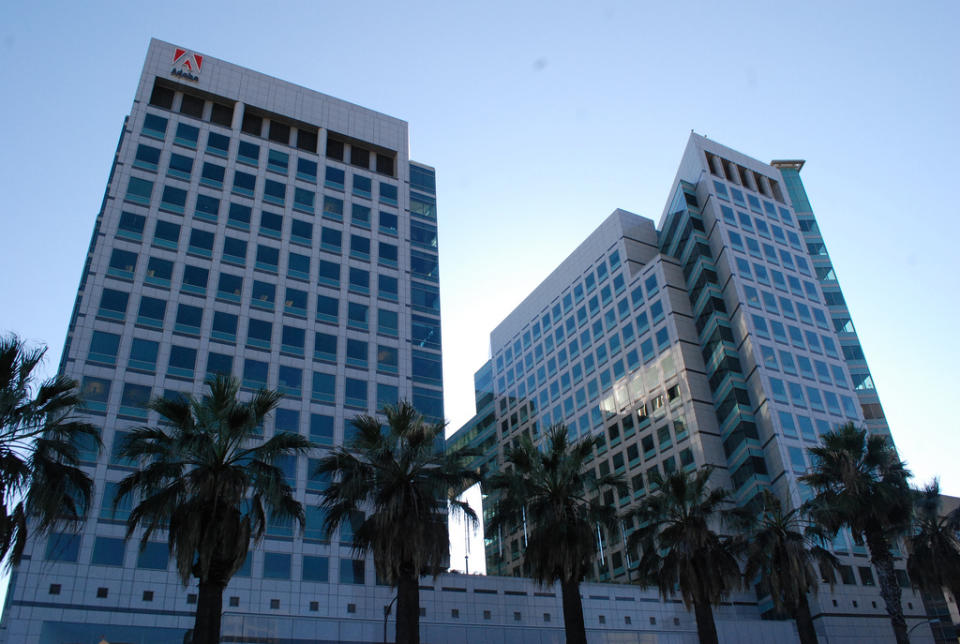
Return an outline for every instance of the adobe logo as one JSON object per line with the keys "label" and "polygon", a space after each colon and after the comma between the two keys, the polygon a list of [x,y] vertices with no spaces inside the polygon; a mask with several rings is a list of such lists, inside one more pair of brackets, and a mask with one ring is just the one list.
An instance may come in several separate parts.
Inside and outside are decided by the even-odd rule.
{"label": "adobe logo", "polygon": [[199,73],[202,67],[203,60],[203,56],[194,52],[180,48],[176,48],[173,57],[173,67],[170,74],[186,80],[195,81],[199,81]]}

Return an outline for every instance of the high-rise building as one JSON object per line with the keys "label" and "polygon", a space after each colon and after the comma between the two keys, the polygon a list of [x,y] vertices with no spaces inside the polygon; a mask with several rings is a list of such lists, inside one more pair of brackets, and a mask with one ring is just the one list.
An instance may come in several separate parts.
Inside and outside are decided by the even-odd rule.
{"label": "high-rise building", "polygon": [[[490,334],[490,362],[477,373],[478,414],[447,442],[485,446],[477,464],[494,470],[523,434],[538,441],[549,424],[565,423],[572,437],[601,436],[586,474],[620,473],[630,485],[624,493],[605,491],[604,502],[626,512],[650,491],[649,473],[716,467],[712,483],[731,489],[736,503],[747,504],[762,490],[769,488],[794,507],[811,495],[798,479],[811,466],[807,448],[818,444],[820,435],[850,421],[889,436],[868,369],[799,175],[803,161],[776,161],[768,165],[692,133],[658,225],[648,219],[617,209]],[[832,545],[842,559],[841,582],[834,591],[822,590],[815,610],[826,634],[839,638],[844,629],[856,623],[857,637],[892,638],[888,624],[861,616],[882,614],[883,608],[865,546],[842,531]],[[630,581],[632,564],[623,543],[634,526],[628,518],[617,531],[600,531],[593,581]],[[486,534],[487,573],[524,576],[522,525],[510,534]],[[921,597],[905,589],[904,606],[908,615],[923,615]],[[907,587],[903,557],[897,562],[897,575]],[[486,497],[484,514],[495,511],[495,498]],[[487,397],[481,396],[480,381],[493,385]]]}
{"label": "high-rise building", "polygon": [[[32,541],[12,577],[2,630],[8,642],[177,642],[191,625],[197,590],[181,587],[162,536],[140,551],[137,539],[123,540],[130,504],[111,510],[117,483],[133,469],[117,455],[117,445],[130,428],[159,420],[143,406],[151,397],[203,393],[206,377],[220,372],[235,375],[247,393],[261,387],[279,389],[285,396],[262,430],[267,437],[278,431],[298,432],[325,446],[341,445],[350,434],[352,417],[407,398],[431,419],[443,419],[435,184],[434,169],[409,161],[406,122],[171,44],[153,40],[119,142],[83,270],[60,369],[80,382],[89,421],[100,427],[104,450],[83,449],[82,458],[97,487],[84,531]],[[236,620],[276,617],[258,625],[263,635],[313,618],[312,639],[356,639],[322,617],[382,618],[382,605],[373,603],[373,563],[355,558],[348,528],[327,536],[317,504],[325,482],[311,477],[312,459],[287,459],[282,465],[308,513],[302,536],[287,525],[272,523],[263,546],[252,553],[224,595],[225,635],[236,634]]]}

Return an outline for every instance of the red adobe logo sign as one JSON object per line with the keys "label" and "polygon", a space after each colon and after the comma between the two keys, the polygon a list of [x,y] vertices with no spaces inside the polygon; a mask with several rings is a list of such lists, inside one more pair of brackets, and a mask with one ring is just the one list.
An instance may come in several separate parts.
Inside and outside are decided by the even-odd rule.
{"label": "red adobe logo sign", "polygon": [[171,74],[188,80],[199,81],[198,75],[202,67],[203,60],[203,56],[194,52],[180,48],[176,48],[174,54]]}

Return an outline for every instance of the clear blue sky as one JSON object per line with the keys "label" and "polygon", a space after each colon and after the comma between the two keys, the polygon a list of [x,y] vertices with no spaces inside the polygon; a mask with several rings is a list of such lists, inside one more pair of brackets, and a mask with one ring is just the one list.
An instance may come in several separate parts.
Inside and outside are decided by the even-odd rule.
{"label": "clear blue sky", "polygon": [[658,219],[690,129],[762,160],[805,157],[804,178],[901,453],[922,481],[940,475],[946,492],[960,495],[960,421],[952,409],[960,353],[955,342],[960,214],[953,188],[960,158],[956,119],[960,99],[959,2],[684,3],[680,2],[421,2],[35,3],[9,1],[0,7],[0,47],[3,53],[0,166],[2,205],[0,327],[50,345],[50,372],[58,360],[85,254],[124,115],[128,113],[150,36],[154,36],[408,120],[413,158],[437,166],[438,176],[446,402],[452,429],[473,413],[472,373],[487,359],[490,330],[617,206]]}

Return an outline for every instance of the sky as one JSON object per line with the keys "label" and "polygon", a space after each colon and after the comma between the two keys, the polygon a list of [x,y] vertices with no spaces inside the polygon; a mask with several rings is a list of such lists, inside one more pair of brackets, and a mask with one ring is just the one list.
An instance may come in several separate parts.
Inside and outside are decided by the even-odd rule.
{"label": "sky", "polygon": [[947,404],[956,394],[958,351],[953,326],[960,315],[957,293],[960,203],[952,193],[960,144],[955,122],[960,98],[960,2],[897,2],[459,2],[27,2],[12,0],[0,6],[2,77],[0,169],[0,329],[49,345],[48,374],[56,369],[92,229],[124,117],[129,112],[150,37],[161,39],[407,120],[412,158],[437,168],[445,403],[451,432],[473,415],[473,374],[489,356],[489,332],[617,207],[658,220],[691,129],[762,161],[804,158],[803,179],[854,320],[898,448],[920,483],[940,476],[944,493],[960,495],[960,418]]}

